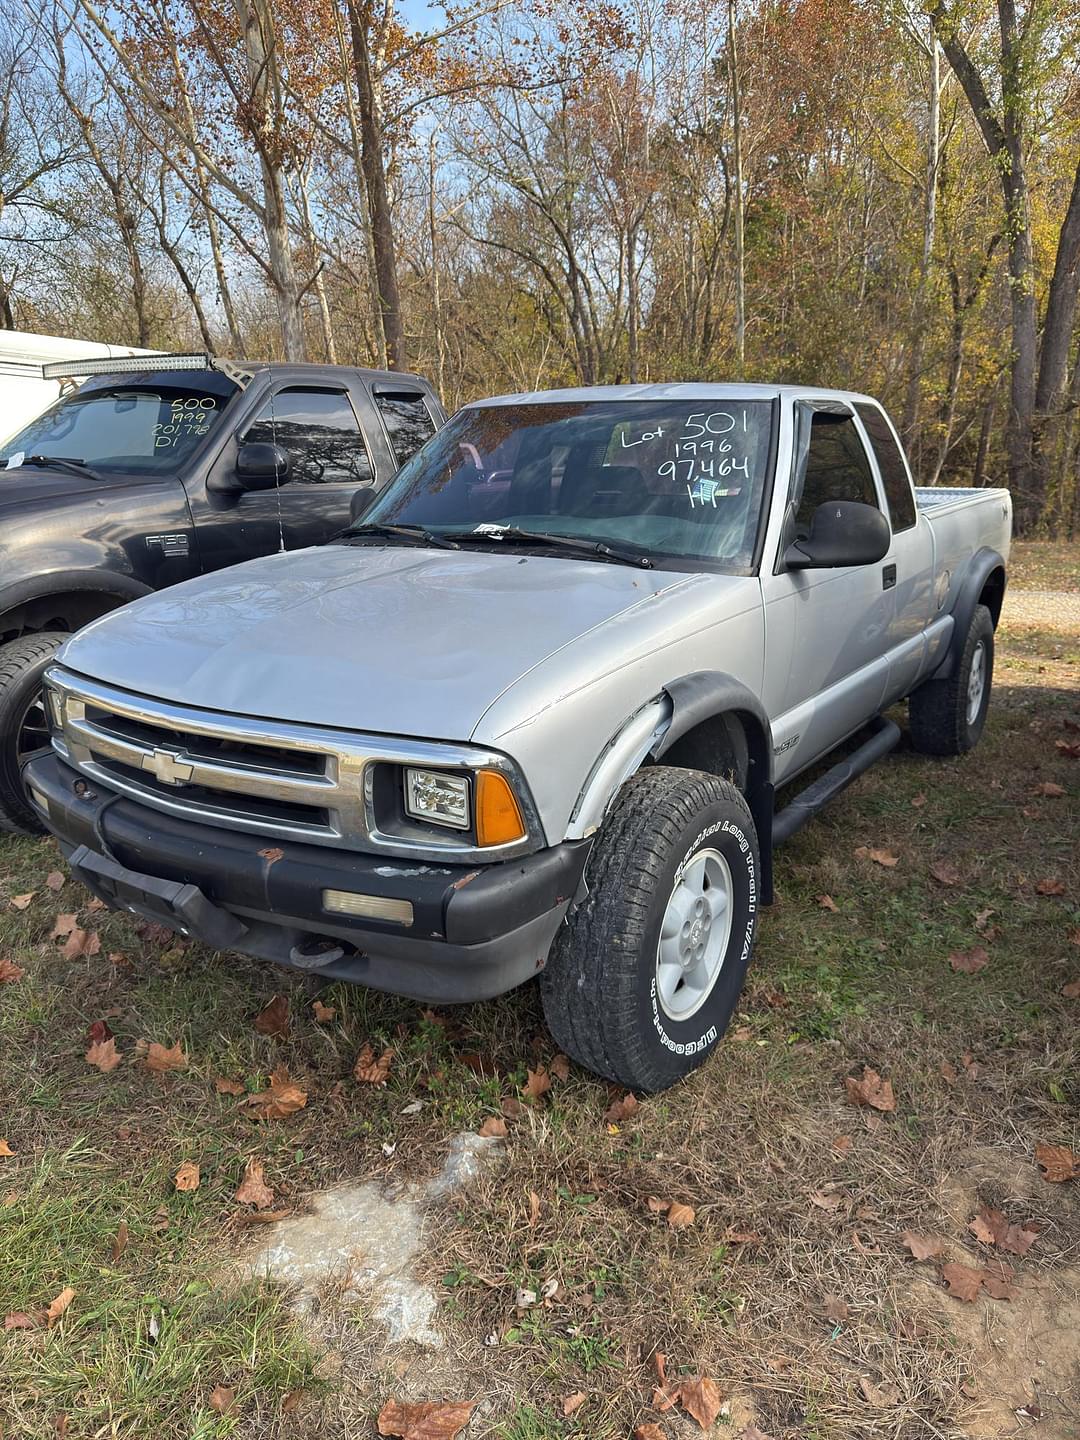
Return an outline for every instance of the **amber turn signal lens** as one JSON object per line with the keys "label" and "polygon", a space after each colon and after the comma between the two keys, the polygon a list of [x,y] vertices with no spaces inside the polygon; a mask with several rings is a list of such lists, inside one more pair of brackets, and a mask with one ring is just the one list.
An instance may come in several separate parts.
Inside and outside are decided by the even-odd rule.
{"label": "amber turn signal lens", "polygon": [[519,806],[510,785],[503,775],[495,771],[481,770],[477,776],[476,797],[476,829],[478,846],[485,847],[507,844],[524,838],[526,830]]}

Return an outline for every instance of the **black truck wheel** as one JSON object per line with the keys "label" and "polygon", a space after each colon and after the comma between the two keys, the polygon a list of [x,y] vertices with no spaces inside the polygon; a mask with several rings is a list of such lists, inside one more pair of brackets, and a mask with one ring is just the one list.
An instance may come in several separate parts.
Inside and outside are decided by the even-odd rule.
{"label": "black truck wheel", "polygon": [[21,766],[36,752],[49,747],[49,733],[42,692],[42,675],[67,635],[59,632],[40,632],[21,637],[0,647],[0,831],[23,834],[41,834],[42,827],[27,800],[21,778]]}
{"label": "black truck wheel", "polygon": [[942,680],[931,680],[909,696],[909,730],[914,748],[921,753],[943,756],[964,754],[977,743],[984,727],[991,694],[994,653],[994,628],[991,613],[985,606],[979,605],[974,610],[960,659],[952,675]]}
{"label": "black truck wheel", "polygon": [[759,866],[758,840],[744,796],[730,783],[700,771],[658,767],[642,770],[624,785],[597,837],[586,871],[589,894],[560,932],[540,982],[546,1020],[558,1044],[584,1067],[629,1088],[650,1092],[666,1089],[699,1065],[715,1047],[728,1024],[743,983],[756,928]]}

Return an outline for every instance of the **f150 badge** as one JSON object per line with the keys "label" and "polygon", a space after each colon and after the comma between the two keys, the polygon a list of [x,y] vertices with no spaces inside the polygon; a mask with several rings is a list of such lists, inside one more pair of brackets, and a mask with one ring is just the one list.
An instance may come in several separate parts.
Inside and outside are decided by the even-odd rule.
{"label": "f150 badge", "polygon": [[189,539],[186,533],[181,532],[149,535],[145,537],[146,547],[150,549],[159,548],[165,557],[185,557],[189,555]]}

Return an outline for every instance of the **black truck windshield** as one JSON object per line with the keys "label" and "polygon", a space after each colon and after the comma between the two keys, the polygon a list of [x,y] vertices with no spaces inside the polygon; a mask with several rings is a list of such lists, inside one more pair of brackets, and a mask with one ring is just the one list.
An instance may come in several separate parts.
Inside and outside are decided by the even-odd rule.
{"label": "black truck windshield", "polygon": [[207,437],[231,397],[196,385],[131,385],[118,382],[114,385],[84,389],[64,397],[4,444],[0,457],[0,467],[14,469],[25,463],[46,465],[55,456],[58,469],[73,461],[95,474],[176,470]]}
{"label": "black truck windshield", "polygon": [[471,530],[479,542],[496,538],[501,528],[594,541],[677,562],[704,561],[717,568],[741,571],[751,566],[770,460],[773,405],[763,400],[582,401],[477,406],[459,413],[406,464],[357,525],[417,525],[467,546]]}

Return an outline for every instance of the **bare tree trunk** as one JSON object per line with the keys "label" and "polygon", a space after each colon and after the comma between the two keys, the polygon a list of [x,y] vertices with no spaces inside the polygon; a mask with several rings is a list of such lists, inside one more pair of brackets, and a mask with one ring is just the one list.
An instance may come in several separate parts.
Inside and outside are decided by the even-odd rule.
{"label": "bare tree trunk", "polygon": [[445,380],[445,340],[438,252],[438,233],[436,209],[435,178],[436,174],[435,153],[436,132],[434,128],[429,135],[428,152],[428,222],[431,274],[431,292],[435,349],[435,375],[437,392],[441,398],[444,392]]}
{"label": "bare tree trunk", "polygon": [[[931,29],[928,47],[929,73],[926,168],[924,191],[923,243],[915,302],[909,374],[903,414],[902,430],[909,455],[919,450],[918,435],[919,406],[927,327],[929,278],[936,236],[937,187],[940,158],[940,50],[935,32]],[[922,470],[916,459],[915,470]]]}
{"label": "bare tree trunk", "polygon": [[312,283],[319,308],[326,360],[331,364],[337,364],[337,354],[321,259],[312,221],[306,171],[302,168],[297,171],[296,178],[311,264],[314,276]]}
{"label": "bare tree trunk", "polygon": [[1067,380],[1068,353],[1076,315],[1080,277],[1080,164],[1078,164],[1069,204],[1060,234],[1054,270],[1048,295],[1035,397],[1034,461],[1043,494],[1049,494],[1053,457],[1060,447],[1055,444],[1055,434],[1060,426],[1059,410]]}
{"label": "bare tree trunk", "polygon": [[[368,310],[374,335],[370,352],[375,366],[385,367],[387,363],[386,344],[378,298],[378,282],[362,153],[362,146],[356,109],[354,89],[350,79],[350,66],[340,11],[335,3],[333,14],[341,68],[342,81],[356,181],[360,193],[364,222],[361,227],[367,264],[368,281],[370,290],[369,302],[374,301],[374,306]],[[364,329],[367,334],[368,326],[365,320]]]}
{"label": "bare tree trunk", "polygon": [[729,57],[733,122],[734,194],[734,230],[736,267],[735,286],[736,378],[743,379],[745,372],[745,265],[741,103],[736,32],[736,0],[728,0]]}
{"label": "bare tree trunk", "polygon": [[266,0],[232,0],[244,42],[250,90],[251,126],[257,143],[263,192],[264,220],[270,273],[277,307],[285,360],[292,362],[306,360],[306,344],[287,211],[284,167],[275,125],[277,68],[273,24]]}
{"label": "bare tree trunk", "polygon": [[384,149],[380,113],[374,86],[368,32],[367,5],[361,0],[347,0],[359,110],[362,161],[374,254],[379,306],[388,359],[392,369],[407,369],[407,359],[398,283],[394,237],[386,182]]}
{"label": "bare tree trunk", "polygon": [[637,383],[639,376],[639,314],[640,304],[637,247],[639,231],[639,223],[636,218],[627,229],[627,345],[628,379],[629,383]]}
{"label": "bare tree trunk", "polygon": [[161,247],[171,262],[187,295],[197,322],[204,347],[208,353],[213,353],[214,346],[205,311],[196,285],[176,246],[168,235],[166,190],[165,181],[166,166],[164,162],[159,170],[158,187],[159,204],[157,208],[151,207]]}

